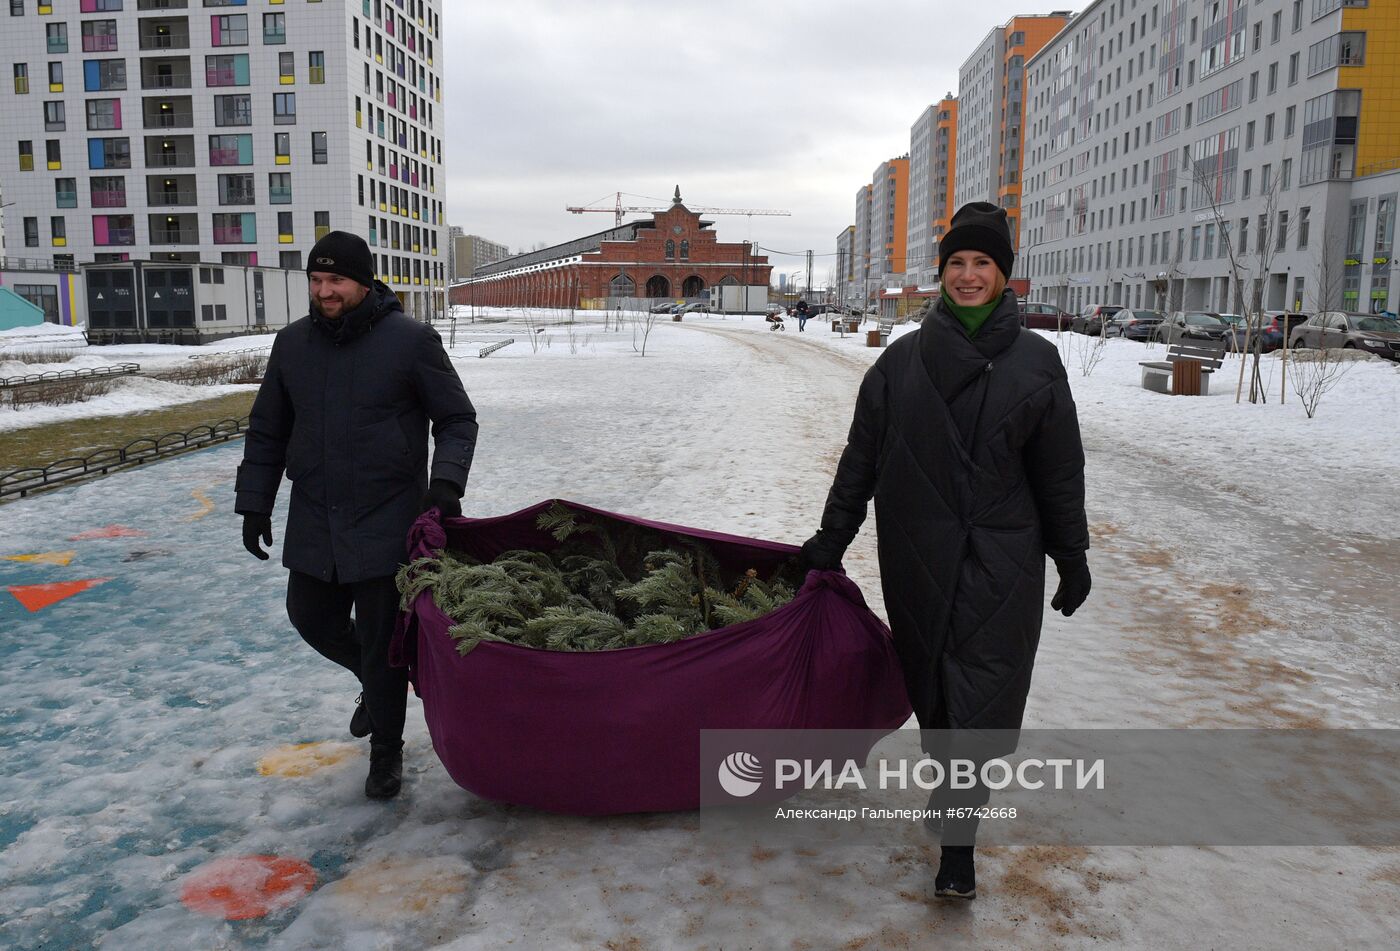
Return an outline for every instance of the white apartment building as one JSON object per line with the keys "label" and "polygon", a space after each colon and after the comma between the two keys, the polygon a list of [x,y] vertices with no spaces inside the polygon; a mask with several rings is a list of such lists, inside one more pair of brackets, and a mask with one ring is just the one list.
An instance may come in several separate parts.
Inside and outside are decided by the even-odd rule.
{"label": "white apartment building", "polygon": [[872,185],[864,185],[859,188],[855,197],[855,209],[852,256],[852,268],[854,292],[851,296],[863,303],[872,296],[879,282],[871,283],[871,256],[870,252],[871,238]]}
{"label": "white apartment building", "polygon": [[996,203],[999,184],[999,157],[1004,126],[1001,107],[1002,72],[1005,48],[1003,29],[997,28],[989,32],[960,67],[958,95],[958,131],[956,149],[955,207],[959,208],[970,202],[979,201]]}
{"label": "white apartment building", "polygon": [[1027,64],[1029,102],[1018,274],[1031,280],[1030,296],[1074,311],[1095,302],[1167,310],[1243,311],[1258,288],[1265,309],[1396,310],[1393,250],[1400,161],[1392,62],[1383,58],[1400,37],[1396,3],[1378,0],[1095,0]]}
{"label": "white apartment building", "polygon": [[923,286],[935,284],[938,279],[938,248],[955,208],[950,207],[955,185],[955,167],[957,99],[949,92],[942,100],[926,109],[911,129],[910,146],[905,278],[907,283]]}
{"label": "white apartment building", "polygon": [[354,232],[370,242],[380,278],[398,293],[409,313],[424,316],[442,307],[447,274],[444,211],[441,2],[437,0],[264,0],[54,0],[11,0],[0,12],[0,82],[9,77],[0,129],[8,155],[0,154],[10,255],[53,258],[60,265],[138,261],[272,266],[300,270],[313,243],[330,229]]}

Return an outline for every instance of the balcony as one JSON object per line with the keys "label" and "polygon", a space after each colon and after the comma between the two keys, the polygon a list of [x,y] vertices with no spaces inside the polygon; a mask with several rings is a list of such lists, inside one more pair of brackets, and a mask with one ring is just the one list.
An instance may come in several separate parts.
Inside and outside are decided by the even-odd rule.
{"label": "balcony", "polygon": [[196,155],[192,136],[179,136],[177,137],[147,137],[145,141],[145,156],[147,166],[153,168],[175,168],[196,167]]}
{"label": "balcony", "polygon": [[143,110],[144,128],[151,129],[192,128],[193,121],[192,98],[187,97],[146,97],[143,101]]}
{"label": "balcony", "polygon": [[192,88],[192,75],[188,57],[152,57],[141,60],[141,80],[143,89]]}
{"label": "balcony", "polygon": [[181,206],[192,207],[198,205],[198,198],[195,175],[166,176],[155,175],[147,177],[147,191],[148,205],[152,207],[177,207]]}
{"label": "balcony", "polygon": [[150,243],[154,245],[183,245],[199,243],[198,224],[198,216],[194,214],[181,214],[177,215],[149,215]]}
{"label": "balcony", "polygon": [[187,17],[172,17],[170,18],[149,18],[141,21],[139,35],[139,48],[143,51],[157,50],[190,49],[190,37]]}

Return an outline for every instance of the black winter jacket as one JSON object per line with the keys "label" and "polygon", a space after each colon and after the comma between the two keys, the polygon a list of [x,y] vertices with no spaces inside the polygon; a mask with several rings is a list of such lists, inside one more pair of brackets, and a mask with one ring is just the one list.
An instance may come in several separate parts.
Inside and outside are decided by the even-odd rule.
{"label": "black winter jacket", "polygon": [[973,340],[940,303],[930,310],[920,329],[895,341],[869,370],[861,386],[850,432],[824,511],[823,532],[848,542],[864,520],[869,499],[875,501],[880,571],[886,607],[913,708],[922,728],[1018,729],[1021,722],[1042,621],[1046,553],[1057,559],[1080,558],[1089,546],[1085,508],[1084,458],[1075,408],[1061,361],[1053,344],[1019,326],[1015,294],[1009,291]]}
{"label": "black winter jacket", "polygon": [[435,330],[406,316],[395,294],[378,281],[364,304],[336,323],[315,314],[293,322],[277,334],[254,406],[236,486],[237,512],[271,514],[283,471],[293,486],[283,548],[284,567],[343,584],[393,574],[405,560],[407,531],[420,512],[428,477],[428,422],[435,442],[431,477],[466,487],[478,429],[475,412]]}

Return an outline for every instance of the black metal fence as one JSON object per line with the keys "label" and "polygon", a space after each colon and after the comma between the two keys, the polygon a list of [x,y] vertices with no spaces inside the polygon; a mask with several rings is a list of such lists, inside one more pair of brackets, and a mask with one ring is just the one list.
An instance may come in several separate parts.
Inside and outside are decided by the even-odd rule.
{"label": "black metal fence", "polygon": [[225,419],[210,425],[202,425],[185,432],[174,432],[155,437],[144,437],[119,448],[102,449],[83,457],[62,459],[43,467],[22,468],[0,474],[0,500],[12,497],[23,497],[31,493],[106,474],[115,470],[133,467],[185,452],[226,442],[246,434],[250,417],[238,419]]}

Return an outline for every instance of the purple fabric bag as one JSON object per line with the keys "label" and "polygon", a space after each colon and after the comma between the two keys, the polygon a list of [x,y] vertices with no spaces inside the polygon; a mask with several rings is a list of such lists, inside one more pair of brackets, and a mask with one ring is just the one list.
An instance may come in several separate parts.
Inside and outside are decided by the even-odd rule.
{"label": "purple fabric bag", "polygon": [[[591,815],[696,809],[700,802],[699,733],[702,729],[870,729],[872,742],[907,721],[911,711],[889,629],[868,609],[856,584],[839,572],[812,571],[792,602],[758,619],[671,643],[597,652],[558,652],[485,641],[462,657],[448,631],[452,623],[426,590],[400,618],[391,651],[391,662],[406,666],[421,701],[434,748],[454,782],[480,797],[561,813]],[[434,555],[446,545],[487,561],[512,548],[548,551],[558,543],[534,523],[554,499],[502,517],[437,521],[435,509],[419,518],[409,533],[409,559]],[[643,520],[562,501],[567,508],[707,543],[727,571],[753,567],[766,574],[796,553],[796,547]]]}

